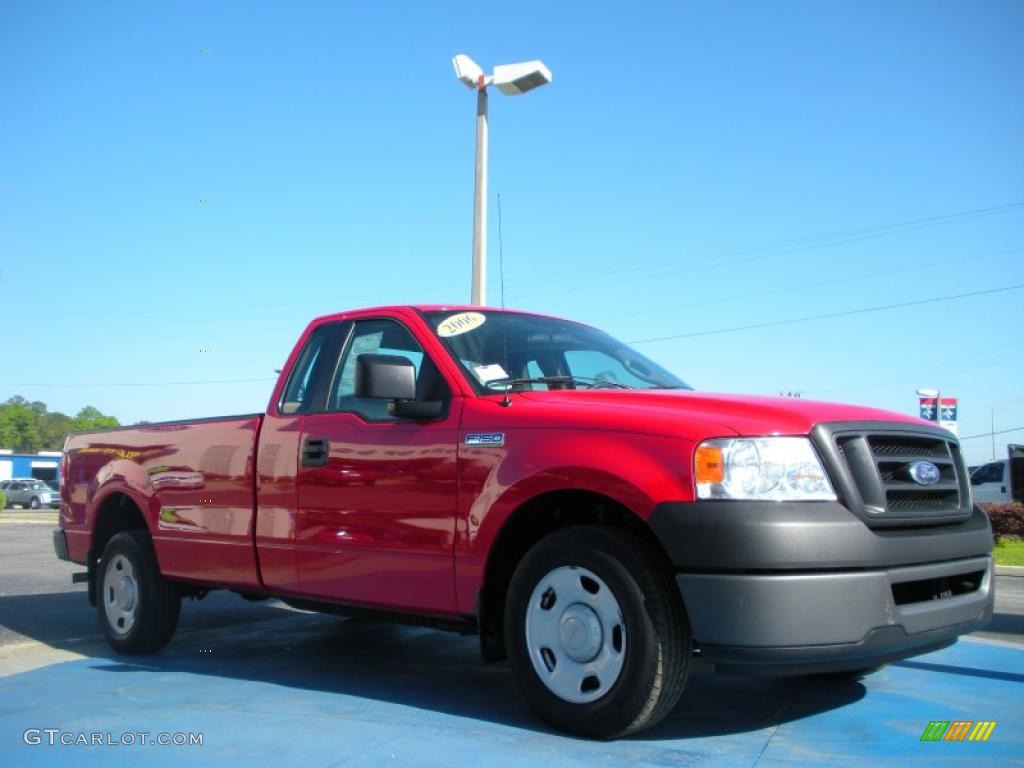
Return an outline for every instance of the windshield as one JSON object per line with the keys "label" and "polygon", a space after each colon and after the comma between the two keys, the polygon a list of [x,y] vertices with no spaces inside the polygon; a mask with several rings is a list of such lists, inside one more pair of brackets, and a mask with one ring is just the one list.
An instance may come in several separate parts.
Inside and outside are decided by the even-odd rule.
{"label": "windshield", "polygon": [[601,331],[578,323],[546,317],[506,312],[473,311],[467,312],[435,311],[426,314],[428,321],[442,342],[461,365],[478,392],[580,388],[690,389],[685,383],[639,353]]}

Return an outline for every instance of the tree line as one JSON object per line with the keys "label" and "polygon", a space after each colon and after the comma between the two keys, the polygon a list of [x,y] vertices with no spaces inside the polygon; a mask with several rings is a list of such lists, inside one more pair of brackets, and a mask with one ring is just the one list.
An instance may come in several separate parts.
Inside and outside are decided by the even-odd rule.
{"label": "tree line", "polygon": [[0,448],[12,450],[16,453],[33,453],[39,451],[60,451],[68,432],[120,426],[118,418],[106,415],[93,406],[83,407],[74,417],[58,412],[49,412],[46,404],[40,401],[31,401],[19,396],[14,396],[0,404]]}

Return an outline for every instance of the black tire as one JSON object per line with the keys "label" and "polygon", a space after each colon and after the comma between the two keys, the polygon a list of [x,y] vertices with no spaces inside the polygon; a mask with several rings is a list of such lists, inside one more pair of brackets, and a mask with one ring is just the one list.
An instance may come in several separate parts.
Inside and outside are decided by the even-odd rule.
{"label": "black tire", "polygon": [[[570,526],[545,537],[527,552],[515,571],[508,594],[504,616],[506,644],[514,676],[533,709],[552,727],[580,736],[607,739],[632,733],[656,724],[672,711],[684,689],[691,658],[691,633],[678,589],[660,554],[635,535],[623,529],[597,526]],[[527,616],[535,590],[559,568],[586,569],[606,584],[618,605],[622,625],[615,628],[624,646],[620,672],[597,700],[575,703],[557,694],[543,681],[531,658],[527,638]],[[533,609],[535,616],[548,605],[556,605],[546,591]],[[537,663],[551,665],[540,650]],[[557,620],[564,627],[566,613]],[[593,689],[599,694],[603,683]]]}
{"label": "black tire", "polygon": [[[130,654],[155,653],[165,646],[173,636],[179,619],[181,599],[179,587],[161,577],[152,543],[147,531],[133,530],[116,534],[107,543],[97,569],[97,610],[100,627],[112,647],[121,653]],[[122,574],[128,575],[135,588],[123,588],[122,583],[114,583]],[[117,603],[118,597],[128,592],[134,597],[129,606]],[[113,617],[118,611],[122,611],[120,620]],[[108,603],[113,605],[108,611]]]}
{"label": "black tire", "polygon": [[30,509],[37,510],[39,509],[41,505],[40,501],[38,497],[32,497],[28,505]]}

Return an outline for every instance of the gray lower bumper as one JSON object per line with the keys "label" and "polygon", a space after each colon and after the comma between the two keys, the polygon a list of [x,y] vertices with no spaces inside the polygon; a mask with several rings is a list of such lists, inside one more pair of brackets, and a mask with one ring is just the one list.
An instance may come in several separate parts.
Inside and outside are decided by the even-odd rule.
{"label": "gray lower bumper", "polygon": [[[832,668],[867,666],[909,656],[952,642],[957,636],[981,626],[991,617],[994,598],[992,558],[982,557],[907,567],[860,571],[765,574],[679,574],[677,578],[695,638],[706,658],[723,663],[782,668],[815,665]],[[982,576],[975,589],[958,594],[956,586],[947,592],[947,585],[962,585],[966,578],[981,571]],[[925,595],[933,585],[936,595]]]}

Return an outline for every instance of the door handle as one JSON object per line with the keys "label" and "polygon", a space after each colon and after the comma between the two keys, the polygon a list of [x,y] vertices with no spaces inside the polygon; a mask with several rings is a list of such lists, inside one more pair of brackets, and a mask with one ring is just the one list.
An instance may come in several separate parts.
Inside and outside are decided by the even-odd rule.
{"label": "door handle", "polygon": [[325,438],[307,438],[303,444],[301,456],[301,465],[308,467],[321,467],[327,465],[329,456],[329,441]]}

